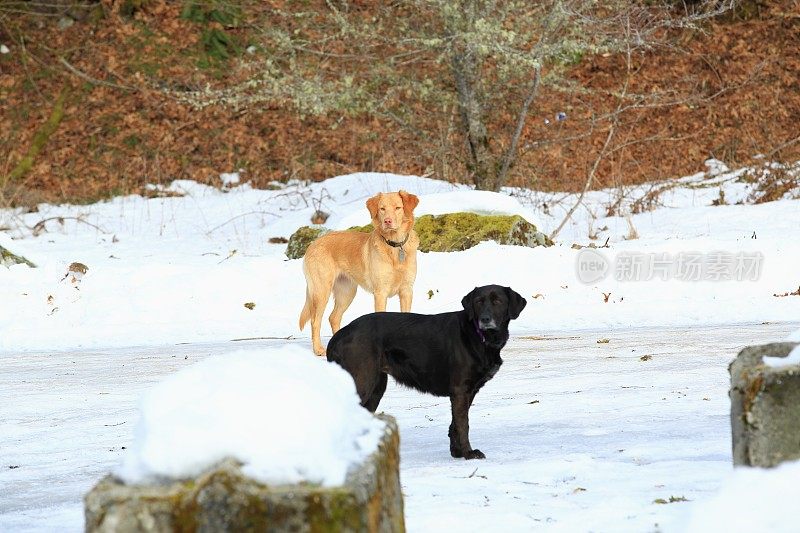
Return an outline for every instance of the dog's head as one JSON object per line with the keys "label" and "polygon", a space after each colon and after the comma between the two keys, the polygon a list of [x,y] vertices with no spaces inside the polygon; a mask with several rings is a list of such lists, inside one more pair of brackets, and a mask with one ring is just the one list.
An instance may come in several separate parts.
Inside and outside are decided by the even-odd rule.
{"label": "dog's head", "polygon": [[391,193],[379,193],[366,201],[366,206],[370,213],[373,226],[384,234],[388,234],[396,232],[404,233],[410,230],[413,225],[414,218],[413,211],[419,202],[418,197],[403,190]]}
{"label": "dog's head", "polygon": [[527,303],[523,297],[510,288],[497,285],[489,285],[475,288],[462,299],[462,305],[467,313],[469,319],[488,345],[498,348],[502,347],[508,341],[508,326],[511,320],[518,318]]}

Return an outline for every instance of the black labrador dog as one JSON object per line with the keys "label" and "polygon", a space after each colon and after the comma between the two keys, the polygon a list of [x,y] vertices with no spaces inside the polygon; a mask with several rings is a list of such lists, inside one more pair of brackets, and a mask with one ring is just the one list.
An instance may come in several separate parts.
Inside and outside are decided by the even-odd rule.
{"label": "black labrador dog", "polygon": [[387,374],[403,385],[438,396],[449,396],[451,400],[452,420],[449,430],[451,456],[468,459],[485,458],[484,453],[470,446],[468,412],[477,391],[495,375],[502,363],[500,352],[509,338],[508,328],[510,321],[518,317],[526,305],[526,300],[510,288],[496,285],[477,287],[462,299],[463,310],[433,315],[390,312],[371,313],[356,319],[333,336],[327,348],[327,360],[336,362],[352,375],[363,406],[374,413],[387,387]]}

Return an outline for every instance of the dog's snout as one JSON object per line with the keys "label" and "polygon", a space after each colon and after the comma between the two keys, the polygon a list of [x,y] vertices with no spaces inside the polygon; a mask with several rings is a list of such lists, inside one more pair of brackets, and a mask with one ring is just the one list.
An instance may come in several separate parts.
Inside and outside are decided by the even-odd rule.
{"label": "dog's snout", "polygon": [[482,329],[492,329],[497,327],[496,323],[493,317],[488,313],[483,313],[479,318],[479,324]]}

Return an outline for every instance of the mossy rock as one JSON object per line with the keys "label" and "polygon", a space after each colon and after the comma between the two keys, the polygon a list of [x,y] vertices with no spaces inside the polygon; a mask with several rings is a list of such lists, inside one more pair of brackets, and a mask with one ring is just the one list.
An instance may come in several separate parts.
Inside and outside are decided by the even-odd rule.
{"label": "mossy rock", "polygon": [[420,251],[448,252],[466,250],[484,241],[494,241],[500,244],[530,247],[553,245],[551,239],[519,215],[481,215],[473,213],[462,212],[435,216],[426,214],[415,221],[415,229],[420,240]]}
{"label": "mossy rock", "polygon": [[[530,247],[543,246],[550,246],[554,243],[549,237],[519,215],[483,215],[466,212],[438,215],[423,215],[416,219],[414,228],[420,240],[419,250],[423,252],[449,252],[466,250],[484,241],[494,241],[501,244]],[[290,237],[286,255],[291,259],[301,258],[312,241],[330,230],[320,226],[305,226],[300,228]],[[372,231],[372,225],[351,227],[350,230],[366,232]]]}
{"label": "mossy rock", "polygon": [[12,252],[6,248],[0,245],[0,266],[9,266],[17,264],[24,264],[35,269],[36,265],[24,257],[16,254]]}
{"label": "mossy rock", "polygon": [[303,257],[308,246],[319,237],[330,231],[329,229],[319,225],[312,226],[304,226],[295,231],[290,237],[287,245],[286,254],[289,259],[297,259]]}
{"label": "mossy rock", "polygon": [[102,479],[84,498],[85,532],[97,533],[166,533],[195,531],[199,532],[290,531],[301,533],[332,532],[401,533],[405,531],[403,499],[399,475],[399,431],[395,420],[387,415],[378,415],[387,424],[377,450],[360,465],[349,472],[343,486],[323,487],[306,483],[286,485],[265,485],[244,476],[238,461],[227,459],[193,479],[147,485],[127,485],[110,475]]}

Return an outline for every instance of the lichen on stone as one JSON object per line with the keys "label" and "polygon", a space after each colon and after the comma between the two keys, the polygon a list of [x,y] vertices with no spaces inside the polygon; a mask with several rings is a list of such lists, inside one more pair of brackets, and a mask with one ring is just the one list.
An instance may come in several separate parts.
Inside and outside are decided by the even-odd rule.
{"label": "lichen on stone", "polygon": [[405,529],[403,497],[399,476],[399,431],[395,419],[383,414],[378,416],[386,425],[377,450],[349,472],[343,486],[325,487],[304,482],[284,485],[267,485],[246,476],[242,471],[240,461],[228,457],[194,478],[138,485],[127,485],[111,474],[104,478],[84,497],[85,531],[95,533],[166,533],[200,531],[291,531],[314,533],[334,532],[403,533]]}
{"label": "lichen on stone", "polygon": [[500,244],[531,247],[553,245],[552,241],[532,224],[519,215],[482,215],[466,212],[438,215],[425,215],[418,218],[415,223],[415,228],[420,240],[420,251],[448,252],[466,250],[484,241],[493,241]]}
{"label": "lichen on stone", "polygon": [[308,246],[319,237],[331,231],[323,226],[315,225],[313,226],[304,226],[295,231],[290,237],[287,245],[286,254],[289,259],[297,259],[303,257]]}

